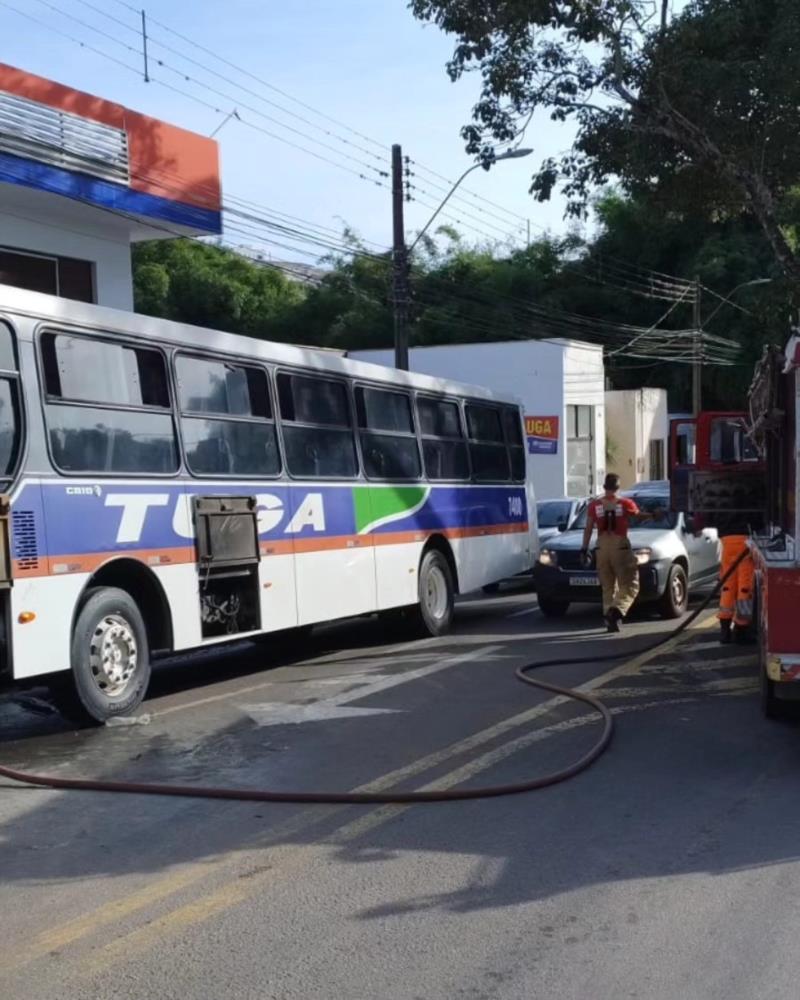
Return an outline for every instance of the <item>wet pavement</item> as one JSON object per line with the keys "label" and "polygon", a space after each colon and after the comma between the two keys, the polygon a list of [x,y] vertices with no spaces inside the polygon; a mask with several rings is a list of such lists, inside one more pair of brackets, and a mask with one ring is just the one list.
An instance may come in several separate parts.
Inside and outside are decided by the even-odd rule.
{"label": "wet pavement", "polygon": [[600,634],[595,609],[575,610],[559,623],[543,619],[530,592],[512,587],[497,597],[461,600],[454,634],[441,640],[408,641],[373,619],[320,628],[311,638],[275,637],[175,659],[160,666],[136,724],[76,732],[48,707],[45,692],[29,691],[0,703],[0,757],[8,765],[62,775],[280,789],[331,790],[474,786],[533,777],[573,761],[597,738],[597,721],[583,705],[563,704],[514,680],[515,667],[530,661],[628,651],[623,661],[544,668],[541,675],[560,684],[593,686],[617,716],[616,741],[598,765],[567,784],[519,798],[427,806],[318,807],[55,792],[4,784],[0,789],[0,903],[5,914],[0,952],[0,995],[29,1000],[162,997],[199,998],[469,998],[776,997],[797,971],[787,944],[791,926],[768,932],[766,905],[789,914],[793,894],[774,888],[800,875],[791,828],[800,817],[792,767],[800,752],[796,727],[766,723],[759,715],[753,650],[721,649],[703,618],[682,642],[642,658],[636,651],[672,626],[646,616],[632,623],[621,639]]}

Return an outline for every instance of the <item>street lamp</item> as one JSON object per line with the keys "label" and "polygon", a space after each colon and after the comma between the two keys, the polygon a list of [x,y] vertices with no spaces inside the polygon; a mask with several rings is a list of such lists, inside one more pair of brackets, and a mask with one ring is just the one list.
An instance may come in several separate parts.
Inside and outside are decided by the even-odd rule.
{"label": "street lamp", "polygon": [[759,286],[772,283],[773,279],[769,278],[759,278],[744,282],[735,287],[728,295],[721,299],[720,303],[717,307],[706,320],[707,325],[725,305],[732,304],[742,311],[747,311],[731,302],[734,296],[741,290],[745,288]]}
{"label": "street lamp", "polygon": [[[408,252],[409,256],[458,188],[467,176],[478,168],[483,167],[483,164],[479,162],[472,165],[460,176],[423,228],[417,235]],[[500,154],[491,161],[492,164],[506,160],[519,159],[532,154],[533,150],[528,148],[517,148]]]}
{"label": "street lamp", "polygon": [[[484,164],[480,162],[473,164],[460,176],[424,226],[419,232],[410,247],[406,249],[402,213],[402,156],[400,146],[396,145],[392,148],[393,172],[394,218],[393,283],[394,331],[395,367],[402,370],[408,370],[409,361],[407,316],[408,302],[408,285],[410,256],[422,238],[466,177]],[[490,165],[501,161],[524,158],[534,151],[528,148],[516,148],[502,153],[494,158]]]}

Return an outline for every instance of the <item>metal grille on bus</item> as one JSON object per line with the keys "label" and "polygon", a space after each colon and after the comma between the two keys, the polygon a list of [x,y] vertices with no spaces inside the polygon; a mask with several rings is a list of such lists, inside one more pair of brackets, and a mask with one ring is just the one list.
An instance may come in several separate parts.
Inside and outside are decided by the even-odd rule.
{"label": "metal grille on bus", "polygon": [[39,550],[34,511],[14,510],[12,514],[13,528],[13,548],[14,556],[20,570],[34,570],[39,568]]}

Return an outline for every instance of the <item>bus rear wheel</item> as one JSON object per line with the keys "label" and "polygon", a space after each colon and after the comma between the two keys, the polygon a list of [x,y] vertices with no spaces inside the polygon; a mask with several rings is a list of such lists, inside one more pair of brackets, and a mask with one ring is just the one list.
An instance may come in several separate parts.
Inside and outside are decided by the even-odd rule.
{"label": "bus rear wheel", "polygon": [[430,549],[424,554],[420,566],[418,583],[419,603],[417,610],[418,625],[423,633],[432,636],[440,636],[446,634],[451,628],[454,612],[455,590],[452,571],[446,557],[436,549]]}
{"label": "bus rear wheel", "polygon": [[91,724],[103,723],[112,718],[131,714],[143,702],[150,679],[151,669],[146,628],[137,604],[129,594],[121,589],[101,587],[88,591],[77,617],[71,642],[71,679],[62,690],[59,700],[66,714],[80,722]]}

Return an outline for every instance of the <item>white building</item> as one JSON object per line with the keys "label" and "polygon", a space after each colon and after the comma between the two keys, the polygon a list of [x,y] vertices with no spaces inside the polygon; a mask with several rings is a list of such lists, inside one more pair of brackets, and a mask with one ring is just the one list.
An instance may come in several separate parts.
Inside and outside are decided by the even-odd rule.
{"label": "white building", "polygon": [[607,391],[605,395],[606,407],[607,459],[608,471],[618,474],[623,488],[628,489],[640,482],[650,480],[662,480],[666,478],[669,425],[666,389],[642,388],[640,389]]}
{"label": "white building", "polygon": [[142,240],[219,234],[221,230],[221,200],[217,143],[210,139],[143,115],[119,105],[0,63],[0,283],[126,310],[133,309],[131,243]]}
{"label": "white building", "polygon": [[[606,441],[603,350],[602,346],[569,340],[530,340],[413,348],[410,352],[410,369],[414,371],[487,387],[519,400],[524,406],[530,466],[538,499],[595,494],[599,491],[605,474],[605,445]],[[389,366],[395,363],[392,350],[350,352],[351,357]]]}

